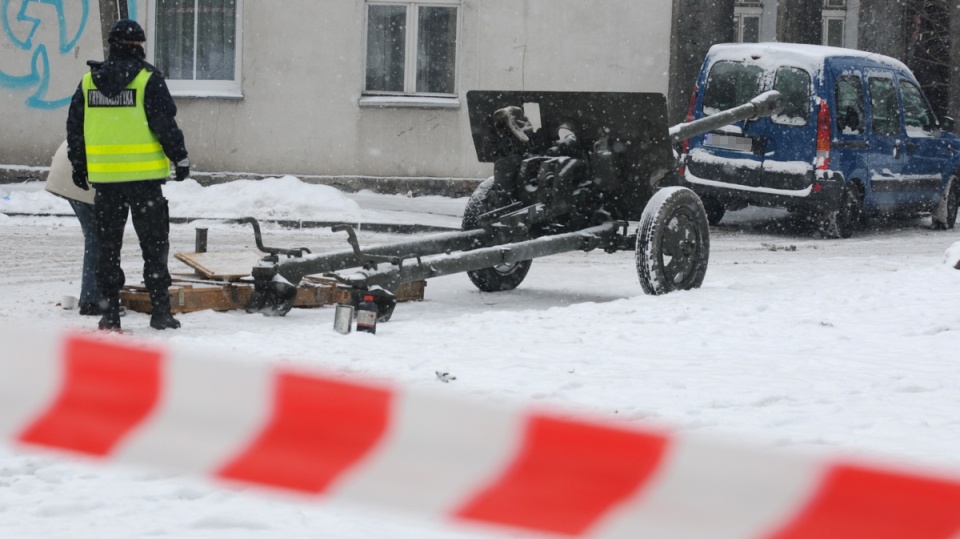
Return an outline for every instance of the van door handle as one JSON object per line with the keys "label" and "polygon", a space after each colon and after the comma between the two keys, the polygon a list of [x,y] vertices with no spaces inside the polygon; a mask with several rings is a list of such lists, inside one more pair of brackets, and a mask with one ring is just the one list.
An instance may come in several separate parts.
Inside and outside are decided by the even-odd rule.
{"label": "van door handle", "polygon": [[917,150],[917,146],[915,143],[909,142],[906,145],[906,149],[907,153],[913,153]]}
{"label": "van door handle", "polygon": [[898,140],[895,142],[893,154],[895,159],[899,159],[901,157],[902,153],[902,146],[903,146],[901,141]]}

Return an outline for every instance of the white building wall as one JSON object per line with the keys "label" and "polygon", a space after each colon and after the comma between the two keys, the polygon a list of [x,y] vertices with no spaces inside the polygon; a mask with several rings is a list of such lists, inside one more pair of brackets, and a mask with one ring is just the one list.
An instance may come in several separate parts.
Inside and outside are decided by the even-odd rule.
{"label": "white building wall", "polygon": [[[470,89],[537,90],[646,91],[666,93],[669,52],[670,4],[656,0],[463,0],[457,86],[461,104],[458,109],[380,108],[361,106],[364,55],[363,40],[365,4],[364,0],[245,0],[243,16],[243,99],[178,98],[179,119],[196,170],[280,174],[451,177],[483,177],[491,167],[477,162],[471,138],[465,96]],[[30,91],[0,86],[0,164],[45,165],[64,136],[65,107],[43,110],[24,103]],[[102,57],[97,0],[75,0],[90,3],[90,16],[76,51],[56,57],[50,91],[59,97],[71,94],[86,68],[84,61]],[[12,49],[0,34],[0,72],[29,69],[25,51]],[[45,39],[56,38],[56,13],[40,26]],[[149,33],[150,23],[145,0],[138,0],[137,15]],[[31,2],[31,9],[42,9],[46,4]],[[11,0],[16,9],[26,0]]]}

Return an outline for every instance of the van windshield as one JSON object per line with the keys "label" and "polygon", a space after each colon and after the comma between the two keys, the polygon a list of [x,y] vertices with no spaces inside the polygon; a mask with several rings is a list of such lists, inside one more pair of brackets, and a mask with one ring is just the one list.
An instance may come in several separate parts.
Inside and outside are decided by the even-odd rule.
{"label": "van windshield", "polygon": [[721,61],[713,65],[708,75],[703,100],[703,112],[705,116],[744,104],[761,93],[761,78],[764,72],[759,66],[749,65],[728,61]]}

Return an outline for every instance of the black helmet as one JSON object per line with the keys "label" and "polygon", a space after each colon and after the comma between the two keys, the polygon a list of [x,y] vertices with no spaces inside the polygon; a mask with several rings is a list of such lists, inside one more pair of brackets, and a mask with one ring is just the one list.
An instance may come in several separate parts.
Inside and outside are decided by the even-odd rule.
{"label": "black helmet", "polygon": [[117,22],[110,30],[108,36],[108,42],[112,44],[137,42],[138,43],[146,41],[145,33],[140,25],[134,20],[124,19]]}

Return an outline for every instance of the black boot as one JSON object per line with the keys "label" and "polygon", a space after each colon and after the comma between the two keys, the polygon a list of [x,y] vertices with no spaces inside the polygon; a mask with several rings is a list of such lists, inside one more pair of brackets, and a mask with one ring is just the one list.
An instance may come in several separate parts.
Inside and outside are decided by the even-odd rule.
{"label": "black boot", "polygon": [[106,331],[121,332],[119,297],[107,298],[100,299],[98,306],[102,311],[102,316],[98,325],[98,329]]}
{"label": "black boot", "polygon": [[158,330],[171,329],[177,329],[181,327],[180,322],[174,318],[171,312],[168,294],[161,297],[159,296],[155,297],[151,296],[152,304],[153,308],[150,323],[151,327]]}
{"label": "black boot", "polygon": [[176,320],[170,312],[166,312],[164,313],[153,313],[151,317],[150,326],[155,329],[159,330],[170,329],[177,329],[181,327],[180,321]]}

